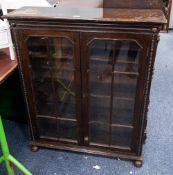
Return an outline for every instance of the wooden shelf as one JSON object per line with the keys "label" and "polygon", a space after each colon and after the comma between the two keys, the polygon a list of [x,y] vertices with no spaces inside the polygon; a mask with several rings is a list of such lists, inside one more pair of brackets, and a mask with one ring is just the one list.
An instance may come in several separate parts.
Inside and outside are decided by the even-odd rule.
{"label": "wooden shelf", "polygon": [[[47,116],[41,115],[37,115],[38,118],[42,118],[51,119],[60,120],[70,122],[77,122],[77,120],[75,119],[69,118],[55,117]],[[70,114],[69,113],[69,115],[70,115]]]}
{"label": "wooden shelf", "polygon": [[[99,95],[95,94],[90,94],[90,97],[98,98],[102,99],[106,98],[104,99],[109,98],[111,98],[111,96],[106,95],[108,96],[105,95],[101,95],[97,94]],[[134,98],[122,97],[114,96],[113,99],[116,99],[128,101],[134,101]]]}
{"label": "wooden shelf", "polygon": [[16,60],[12,61],[9,56],[9,52],[8,48],[6,49],[1,49],[0,52],[0,84],[1,84],[16,70],[17,66],[17,62]]}
{"label": "wooden shelf", "polygon": [[115,124],[112,123],[112,124],[100,121],[93,121],[93,120],[88,123],[90,124],[97,124],[109,126],[114,127],[127,128],[133,129],[133,126],[129,125]]}
{"label": "wooden shelf", "polygon": [[[35,52],[30,52],[29,54],[30,58],[34,58],[39,59],[40,58],[41,59],[45,59],[49,60],[50,59],[48,54],[47,53]],[[61,60],[65,59],[72,60],[72,55],[67,55],[57,56],[56,54],[52,54],[51,57],[52,58],[54,58],[56,60]]]}
{"label": "wooden shelf", "polygon": [[[130,47],[126,46],[127,47],[119,46],[115,46],[115,51],[136,51],[134,52],[138,51],[139,48],[133,45],[133,46]],[[103,51],[103,50],[106,51],[111,51],[112,49],[112,45],[111,47],[107,46],[109,47],[103,46],[102,46],[96,45],[98,46],[94,46],[90,47],[90,50],[98,51],[99,54],[100,50]],[[110,41],[112,41],[111,39]]]}
{"label": "wooden shelf", "polygon": [[[111,59],[109,57],[105,57],[103,58],[102,56],[102,59],[99,55],[94,57],[92,56],[90,59],[90,61],[98,61],[98,63],[101,62],[105,63],[106,62],[107,64],[108,60],[109,59]],[[116,60],[116,64],[120,63],[121,64],[131,64],[138,65],[138,63],[134,61],[130,61],[126,60],[128,61],[124,60],[127,58],[121,58],[120,60]]]}

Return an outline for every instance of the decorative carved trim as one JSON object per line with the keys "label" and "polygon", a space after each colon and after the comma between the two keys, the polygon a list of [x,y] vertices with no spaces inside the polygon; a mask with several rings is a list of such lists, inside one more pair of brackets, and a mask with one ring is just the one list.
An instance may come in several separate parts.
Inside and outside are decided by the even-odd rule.
{"label": "decorative carved trim", "polygon": [[[152,66],[153,55],[154,53],[153,54],[154,50],[155,36],[153,33],[152,37],[152,41],[151,46],[149,59],[148,70],[147,78],[146,83],[145,92],[144,96],[145,94],[144,105],[144,109],[146,109],[148,104],[147,103],[148,99],[147,101],[148,96],[146,95],[148,95],[150,80],[150,78],[153,71]],[[142,114],[145,115],[145,114],[146,113]]]}
{"label": "decorative carved trim", "polygon": [[[148,65],[147,72],[147,74],[144,93],[144,100],[143,111],[141,124],[141,128],[139,138],[141,138],[141,140],[139,142],[139,150],[140,149],[142,145],[145,140],[144,139],[148,136],[143,135],[145,131],[146,127],[147,126],[144,126],[148,111],[149,100],[149,96],[150,88],[152,77],[154,73],[153,71],[154,69],[153,70],[153,65],[155,53],[155,47],[157,47],[157,45],[160,39],[160,36],[158,34],[158,30],[157,28],[153,28],[152,30],[153,32],[152,36],[152,40],[149,54],[149,61],[147,65]],[[157,39],[156,40],[156,35],[158,35]],[[140,154],[140,150],[138,152],[138,154]]]}
{"label": "decorative carved trim", "polygon": [[27,92],[24,80],[24,76],[22,66],[21,58],[19,49],[19,45],[17,37],[16,30],[15,28],[12,28],[13,32],[13,34],[15,42],[16,54],[17,54],[18,62],[19,69],[21,82],[22,82],[24,97],[27,110],[28,117],[29,119],[28,118],[30,125],[31,135],[32,139],[34,139],[33,128],[31,122],[31,118],[29,110],[29,104],[27,98],[27,96],[28,92]]}

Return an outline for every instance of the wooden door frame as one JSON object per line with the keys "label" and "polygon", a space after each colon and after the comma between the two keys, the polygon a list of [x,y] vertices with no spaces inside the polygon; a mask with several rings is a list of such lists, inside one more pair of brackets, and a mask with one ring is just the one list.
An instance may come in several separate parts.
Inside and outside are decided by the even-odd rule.
{"label": "wooden door frame", "polygon": [[[81,37],[82,39],[82,51],[81,49],[82,54],[81,58],[86,58],[83,60],[81,60],[83,82],[82,83],[83,88],[82,88],[84,99],[83,97],[83,101],[82,112],[83,110],[85,120],[83,121],[85,126],[85,130],[84,135],[87,138],[83,140],[86,141],[85,146],[89,146],[88,124],[89,118],[89,110],[88,106],[89,100],[89,93],[88,89],[89,83],[88,85],[89,78],[89,74],[88,76],[89,70],[89,60],[87,51],[88,51],[87,43],[91,41],[95,38],[104,39],[105,38],[109,39],[116,38],[117,35],[119,40],[120,38],[121,40],[121,35],[124,40],[133,40],[142,42],[143,41],[138,34],[131,34],[131,36],[123,36],[124,34],[126,35],[126,33],[117,32],[107,33],[109,34],[105,33],[104,34],[99,32],[89,32],[85,33],[83,32]],[[143,106],[142,106],[144,98],[144,93],[145,86],[143,77],[145,76],[145,70],[147,67],[147,65],[144,69],[145,64],[146,66],[147,59],[142,59],[147,57],[145,51],[142,51],[141,56],[140,55],[141,62],[139,62],[139,70],[142,70],[137,82],[137,88],[135,100],[135,109],[133,123],[134,129],[132,132],[132,139],[131,150],[130,152],[136,151],[136,152],[140,150],[142,148],[138,148],[138,142],[143,138],[139,138],[138,134],[140,129],[140,124],[144,125],[143,124],[143,123],[139,121],[141,120],[142,116],[141,109],[142,111]],[[145,47],[144,50],[146,49],[147,51],[147,44],[149,43],[144,43],[143,46]],[[120,149],[115,149],[113,150],[117,151]],[[98,35],[102,36],[99,38]],[[97,37],[94,37],[94,33],[95,35]]]}
{"label": "wooden door frame", "polygon": [[15,39],[18,44],[17,52],[18,56],[18,60],[20,71],[20,73],[22,77],[22,81],[24,92],[27,110],[28,110],[28,117],[31,133],[31,141],[35,142],[40,140],[44,140],[45,139],[40,139],[38,126],[37,123],[35,104],[33,94],[33,83],[31,79],[31,73],[29,67],[28,69],[29,62],[29,58],[27,50],[26,44],[24,44],[25,40],[30,36],[52,36],[56,37],[61,36],[62,37],[68,38],[73,42],[74,46],[74,77],[75,87],[76,99],[75,97],[76,105],[76,114],[77,126],[76,130],[78,135],[77,136],[77,140],[80,146],[82,141],[81,122],[81,91],[81,86],[80,65],[80,56],[79,51],[78,53],[80,43],[79,39],[79,33],[77,32],[71,32],[60,30],[50,30],[44,29],[44,28],[40,30],[35,29],[29,30],[31,29],[18,29],[14,32],[16,32],[16,37]]}

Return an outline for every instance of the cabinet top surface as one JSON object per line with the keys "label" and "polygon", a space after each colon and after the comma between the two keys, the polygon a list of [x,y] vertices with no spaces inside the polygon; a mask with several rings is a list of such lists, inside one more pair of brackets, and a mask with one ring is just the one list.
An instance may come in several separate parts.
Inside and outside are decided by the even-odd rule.
{"label": "cabinet top surface", "polygon": [[82,8],[62,7],[23,7],[19,9],[5,15],[4,18],[18,20],[55,20],[53,21],[62,20],[72,20],[74,21],[81,20],[110,22],[134,23],[166,23],[166,19],[163,12],[161,10],[155,9],[126,9],[104,8],[86,8],[80,7]]}

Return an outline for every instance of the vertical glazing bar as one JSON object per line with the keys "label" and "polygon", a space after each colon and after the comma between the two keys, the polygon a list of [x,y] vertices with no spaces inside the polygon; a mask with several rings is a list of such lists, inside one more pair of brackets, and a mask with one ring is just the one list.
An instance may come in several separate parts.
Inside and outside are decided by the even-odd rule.
{"label": "vertical glazing bar", "polygon": [[[46,37],[46,47],[49,60],[49,69],[51,77],[51,83],[53,91],[54,101],[56,108],[55,110],[56,114],[56,134],[57,138],[56,138],[57,140],[60,136],[61,135],[57,133],[59,133],[58,130],[58,121],[57,119],[58,115],[58,111],[59,105],[57,103],[56,97],[57,98],[55,91],[54,79],[54,75],[52,67],[53,59],[51,51],[51,45],[50,38]],[[52,39],[56,39],[54,38],[52,37]],[[60,100],[59,98],[58,101]],[[59,41],[59,38],[58,39]],[[59,67],[60,69],[60,66]]]}
{"label": "vertical glazing bar", "polygon": [[113,74],[114,70],[115,58],[116,60],[115,55],[115,44],[116,46],[115,42],[117,41],[113,40],[112,43],[113,41],[112,48],[112,53],[113,51],[112,58],[112,70],[111,85],[111,95],[110,99],[111,97],[110,104],[110,111],[109,126],[109,147],[111,145],[112,131],[112,125],[111,127],[112,122],[113,108],[113,95],[114,81],[114,72]]}

